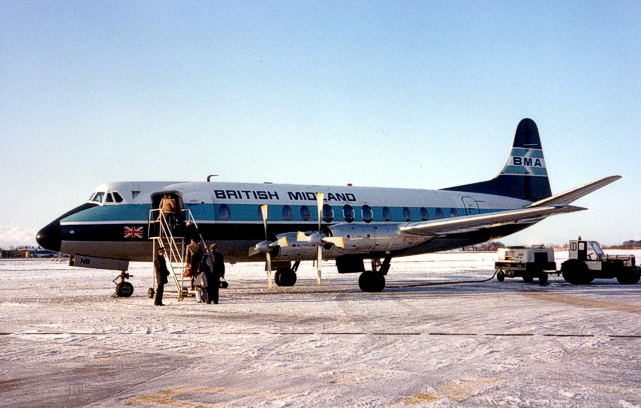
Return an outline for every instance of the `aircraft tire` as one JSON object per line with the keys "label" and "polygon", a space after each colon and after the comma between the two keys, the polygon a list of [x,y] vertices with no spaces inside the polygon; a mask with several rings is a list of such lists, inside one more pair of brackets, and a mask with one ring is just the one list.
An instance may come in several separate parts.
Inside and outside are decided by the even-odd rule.
{"label": "aircraft tire", "polygon": [[505,274],[502,272],[498,272],[496,277],[498,282],[503,282],[505,279]]}
{"label": "aircraft tire", "polygon": [[281,278],[280,278],[282,286],[287,286],[289,287],[294,286],[297,280],[297,276],[295,272],[291,269],[283,269],[281,272]]}
{"label": "aircraft tire", "polygon": [[364,292],[368,292],[373,293],[378,292],[382,292],[385,286],[385,278],[383,274],[375,272],[366,271],[361,274],[359,278],[359,285],[360,289]]}
{"label": "aircraft tire", "polygon": [[522,277],[523,281],[527,283],[532,283],[534,277],[532,273],[528,273],[526,272]]}
{"label": "aircraft tire", "polygon": [[370,282],[369,284],[369,280],[366,275],[370,272],[363,272],[359,277],[358,281],[359,287],[363,292],[370,292],[369,288]]}
{"label": "aircraft tire", "polygon": [[134,288],[132,284],[128,282],[122,282],[117,285],[116,289],[116,293],[117,293],[119,297],[129,297],[133,294],[134,290]]}
{"label": "aircraft tire", "polygon": [[153,288],[149,288],[147,294],[148,292],[148,296],[150,299],[154,298],[155,292]]}
{"label": "aircraft tire", "polygon": [[282,270],[277,270],[275,273],[274,278],[274,282],[275,282],[277,286],[283,286],[281,279],[282,277]]}

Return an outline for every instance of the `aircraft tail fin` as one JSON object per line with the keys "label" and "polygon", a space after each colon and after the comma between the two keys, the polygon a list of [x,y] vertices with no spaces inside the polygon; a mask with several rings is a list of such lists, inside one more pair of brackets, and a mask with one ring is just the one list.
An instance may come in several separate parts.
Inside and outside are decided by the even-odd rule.
{"label": "aircraft tail fin", "polygon": [[520,121],[516,130],[512,148],[507,163],[497,177],[487,181],[447,188],[443,190],[490,194],[534,201],[538,201],[552,196],[548,176],[537,126],[533,120],[527,118]]}

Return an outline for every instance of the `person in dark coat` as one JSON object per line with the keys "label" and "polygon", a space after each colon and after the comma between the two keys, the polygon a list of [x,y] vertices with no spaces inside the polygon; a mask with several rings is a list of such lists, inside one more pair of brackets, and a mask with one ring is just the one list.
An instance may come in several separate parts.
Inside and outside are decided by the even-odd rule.
{"label": "person in dark coat", "polygon": [[218,287],[220,283],[219,277],[214,275],[214,257],[212,251],[203,255],[203,259],[201,265],[202,273],[204,271],[207,282],[207,287],[205,288],[207,292],[207,303],[211,304],[214,299],[217,304],[218,300]]}
{"label": "person in dark coat", "polygon": [[154,261],[155,276],[157,284],[155,300],[154,304],[157,306],[164,306],[162,299],[164,291],[164,286],[168,281],[169,272],[166,265],[166,261],[164,255],[164,248],[158,248],[157,255]]}
{"label": "person in dark coat", "polygon": [[185,226],[185,230],[184,234],[185,242],[191,242],[192,239],[195,239],[197,242],[200,238],[198,230],[195,224],[190,221],[187,221]]}
{"label": "person in dark coat", "polygon": [[217,251],[217,244],[213,242],[210,246],[210,252],[207,256],[211,258],[211,265],[213,279],[211,284],[209,284],[208,289],[209,299],[217,305],[219,301],[220,280],[224,279],[225,271],[224,258],[222,254]]}
{"label": "person in dark coat", "polygon": [[187,246],[186,251],[186,268],[188,268],[191,279],[191,285],[193,291],[194,289],[194,281],[196,276],[198,275],[199,269],[203,254],[203,250],[197,238],[192,238],[191,243]]}

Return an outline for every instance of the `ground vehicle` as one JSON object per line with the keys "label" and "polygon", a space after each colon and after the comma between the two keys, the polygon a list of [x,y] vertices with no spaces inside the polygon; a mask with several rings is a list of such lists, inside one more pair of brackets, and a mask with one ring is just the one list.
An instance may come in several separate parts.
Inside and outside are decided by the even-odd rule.
{"label": "ground vehicle", "polygon": [[498,249],[499,260],[495,264],[497,280],[501,282],[507,277],[521,277],[526,282],[532,282],[534,277],[538,278],[540,284],[545,284],[548,279],[548,271],[556,272],[556,263],[554,260],[554,249],[538,248],[512,247]]}
{"label": "ground vehicle", "polygon": [[635,263],[635,259],[634,255],[619,256],[621,255],[612,256],[604,254],[598,242],[581,240],[581,236],[578,240],[571,240],[569,243],[569,259],[561,264],[561,272],[564,278],[568,283],[575,284],[586,284],[591,282],[595,279],[607,279],[616,278],[620,284],[636,284],[640,278],[640,272],[639,268]]}

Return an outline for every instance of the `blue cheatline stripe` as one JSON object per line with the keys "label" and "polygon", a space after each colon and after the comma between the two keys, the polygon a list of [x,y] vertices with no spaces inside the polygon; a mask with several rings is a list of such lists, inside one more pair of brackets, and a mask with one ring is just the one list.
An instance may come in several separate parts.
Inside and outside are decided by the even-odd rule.
{"label": "blue cheatline stripe", "polygon": [[529,169],[532,173],[538,176],[547,176],[548,174],[546,169],[544,168],[533,167]]}
{"label": "blue cheatline stripe", "polygon": [[503,174],[511,174],[524,175],[528,175],[530,174],[525,167],[521,166],[506,166],[504,170],[503,169]]}
{"label": "blue cheatline stripe", "polygon": [[[143,205],[124,204],[109,206],[96,206],[74,214],[61,220],[62,225],[118,224],[116,223],[139,224],[147,223],[151,205],[147,204]],[[230,218],[224,221],[220,216],[219,208],[224,204],[210,204],[191,204],[187,207],[192,213],[197,222],[257,222],[262,222],[259,205],[253,204],[225,204],[229,210]],[[269,221],[284,223],[290,222],[299,224],[302,222],[317,223],[317,211],[315,206],[304,205],[310,210],[311,216],[306,222],[301,215],[301,205],[287,205],[291,208],[293,216],[289,221],[283,217],[283,205],[268,205]],[[392,214],[392,219],[386,222],[395,223],[406,222],[403,211],[403,207],[390,207]],[[383,214],[383,206],[370,206],[373,213],[373,218],[371,222],[386,223]],[[344,223],[343,205],[333,205],[334,217],[332,223]],[[465,207],[441,207],[445,217],[449,219],[450,209],[455,208],[459,216],[467,215]],[[354,222],[364,222],[361,211],[362,207],[354,204],[350,204],[354,210]],[[411,222],[421,221],[421,207],[408,207],[412,213]],[[429,215],[429,220],[435,220],[437,207],[425,207]],[[491,213],[504,210],[494,210],[480,209],[479,214]]]}
{"label": "blue cheatline stripe", "polygon": [[97,206],[89,208],[71,215],[61,220],[62,223],[84,222],[99,221],[117,221],[140,220],[147,222],[151,208],[151,204],[135,205],[137,204],[121,204],[117,205],[111,205]]}
{"label": "blue cheatline stripe", "polygon": [[513,148],[510,155],[512,157],[524,157],[528,151],[528,149],[522,148]]}

